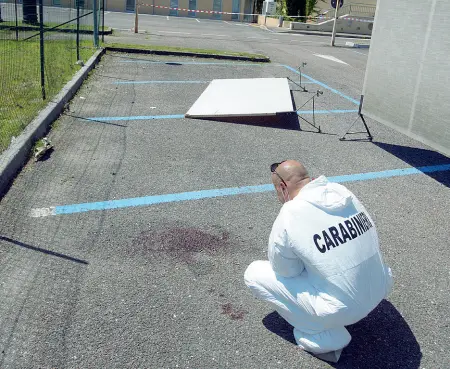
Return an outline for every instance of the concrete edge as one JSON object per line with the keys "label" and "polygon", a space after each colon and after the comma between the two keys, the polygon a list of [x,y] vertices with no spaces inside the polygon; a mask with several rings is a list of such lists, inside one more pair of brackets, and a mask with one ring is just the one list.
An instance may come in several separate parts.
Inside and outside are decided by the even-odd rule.
{"label": "concrete edge", "polygon": [[[278,32],[281,33],[298,34],[302,34],[316,36],[324,36],[331,37],[332,33],[333,32],[319,31],[313,31],[291,30],[287,30],[289,31]],[[371,36],[367,35],[357,34],[353,34],[341,33],[337,32],[335,37],[349,38],[366,39],[370,40]]]}
{"label": "concrete edge", "polygon": [[353,48],[370,48],[370,45],[368,44],[362,44],[351,42],[346,42],[346,45],[345,46]]}
{"label": "concrete edge", "polygon": [[24,130],[4,152],[0,154],[0,200],[7,191],[18,173],[30,157],[30,151],[36,141],[44,136],[48,131],[50,126],[59,116],[64,109],[65,104],[70,101],[87,77],[89,73],[99,61],[106,51],[102,49],[97,51],[87,62],[62,89],[47,105],[32,122],[27,125]]}
{"label": "concrete edge", "polygon": [[106,51],[111,51],[128,53],[149,54],[159,55],[176,56],[192,57],[205,58],[210,58],[226,60],[231,60],[246,61],[258,63],[269,63],[271,58],[267,57],[259,58],[254,58],[242,56],[226,55],[216,54],[212,54],[189,52],[175,51],[153,50],[149,49],[129,48],[105,46]]}

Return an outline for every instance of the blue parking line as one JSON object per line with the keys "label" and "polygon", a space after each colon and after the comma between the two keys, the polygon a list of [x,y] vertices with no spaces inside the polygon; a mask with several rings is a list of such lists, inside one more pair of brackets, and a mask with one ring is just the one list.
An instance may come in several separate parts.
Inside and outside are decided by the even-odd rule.
{"label": "blue parking line", "polygon": [[[358,110],[344,110],[339,109],[335,110],[314,110],[314,114],[334,114],[351,113],[358,112]],[[313,111],[311,110],[300,110],[296,112],[299,114],[313,114]]]}
{"label": "blue parking line", "polygon": [[123,63],[127,63],[150,64],[164,64],[172,66],[175,65],[213,65],[236,66],[262,66],[265,64],[251,63],[243,63],[239,62],[235,63],[227,62],[189,62],[181,61],[167,62],[161,61],[139,60],[121,60],[118,62]]}
{"label": "blue parking line", "polygon": [[[112,83],[115,84],[200,84],[209,83],[212,81],[194,81],[184,80],[180,80],[178,81],[116,81]],[[315,84],[315,82],[303,82],[302,80],[302,84]]]}
{"label": "blue parking line", "polygon": [[[120,63],[135,63],[156,64],[179,65],[208,65],[241,66],[265,66],[265,64],[260,63],[247,63],[213,62],[182,62],[184,61],[176,62],[150,61],[143,60],[121,60]],[[357,105],[359,105],[359,101],[354,99],[331,87],[303,73],[301,75],[308,79],[312,82],[321,86]],[[290,66],[282,64],[276,64],[276,66],[283,67],[297,74],[300,74],[298,70]]]}
{"label": "blue parking line", "polygon": [[[90,117],[84,119],[95,121],[117,121],[140,120],[146,120],[169,119],[181,119],[185,117],[183,114],[178,114],[176,115],[167,115],[145,116],[127,116],[105,117]],[[314,113],[317,114],[334,114],[351,113],[358,112],[358,110],[315,110]],[[300,110],[296,112],[299,114],[313,114],[313,110]]]}
{"label": "blue parking line", "polygon": [[[53,208],[51,212],[47,212],[49,208],[44,208],[45,212],[40,209],[34,209],[36,213],[46,214],[40,216],[53,215],[69,214],[99,210],[117,209],[121,208],[141,206],[147,206],[165,203],[196,200],[245,194],[269,192],[274,190],[273,184],[265,184],[262,185],[206,190],[141,197],[117,200],[57,206]],[[444,164],[442,165],[427,166],[415,168],[406,168],[374,172],[328,177],[329,181],[337,183],[372,180],[376,179],[403,176],[425,173],[448,171],[450,170],[450,164]]]}
{"label": "blue parking line", "polygon": [[428,173],[444,171],[450,171],[450,164],[442,164],[444,165],[427,166],[415,168],[408,168],[389,170],[377,172],[371,172],[358,174],[337,176],[328,178],[330,181],[338,183],[371,180],[376,179],[410,175],[424,173]]}
{"label": "blue parking line", "polygon": [[112,82],[115,84],[201,84],[208,83],[208,81],[189,81],[186,80],[182,81],[118,81]]}
{"label": "blue parking line", "polygon": [[[303,73],[301,75],[304,77],[317,84],[346,99],[359,106],[359,101],[356,100],[348,96],[333,88],[332,88],[325,84],[314,79]],[[297,74],[300,74],[299,71],[294,68],[287,65],[281,64],[278,65],[284,67],[287,69]]]}
{"label": "blue parking line", "polygon": [[180,114],[178,115],[168,115],[146,116],[128,116],[106,117],[94,117],[84,118],[88,120],[99,121],[115,121],[136,120],[147,120],[168,119],[180,119],[184,118],[184,114]]}
{"label": "blue parking line", "polygon": [[70,205],[60,206],[55,207],[55,215],[76,213],[97,210],[103,210],[139,206],[146,206],[164,203],[194,200],[198,200],[207,198],[222,197],[242,194],[266,192],[273,190],[273,185],[262,185],[258,186],[250,186],[198,191],[161,195],[143,197],[109,201]]}

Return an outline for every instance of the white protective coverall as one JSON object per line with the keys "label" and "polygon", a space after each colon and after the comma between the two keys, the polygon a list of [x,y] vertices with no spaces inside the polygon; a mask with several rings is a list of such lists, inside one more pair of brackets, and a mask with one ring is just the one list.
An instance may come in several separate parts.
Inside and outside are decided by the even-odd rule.
{"label": "white protective coverall", "polygon": [[273,225],[269,240],[268,251],[269,261],[255,261],[247,268],[244,278],[246,284],[257,298],[269,302],[278,313],[294,327],[294,335],[297,343],[302,349],[317,354],[321,354],[336,351],[338,360],[342,348],[349,344],[351,337],[345,326],[355,323],[369,314],[389,293],[393,282],[390,268],[384,265],[379,248],[379,242],[375,225],[364,207],[350,191],[341,185],[329,182],[324,175],[305,185],[294,199],[285,203]]}

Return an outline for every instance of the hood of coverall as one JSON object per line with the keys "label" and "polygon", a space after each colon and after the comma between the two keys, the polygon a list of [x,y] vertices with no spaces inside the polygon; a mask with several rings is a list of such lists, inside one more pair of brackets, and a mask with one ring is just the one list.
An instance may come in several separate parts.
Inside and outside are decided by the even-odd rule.
{"label": "hood of coverall", "polygon": [[321,176],[312,181],[303,188],[300,193],[302,199],[327,212],[337,212],[342,210],[352,204],[352,195],[345,187],[329,182],[325,176]]}

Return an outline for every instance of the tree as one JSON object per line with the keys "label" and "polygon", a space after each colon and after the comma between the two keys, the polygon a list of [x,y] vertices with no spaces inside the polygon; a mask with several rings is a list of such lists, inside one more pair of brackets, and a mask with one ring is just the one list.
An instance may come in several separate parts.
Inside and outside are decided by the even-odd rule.
{"label": "tree", "polygon": [[315,10],[318,0],[306,0],[305,13],[307,16],[312,15],[312,14]]}
{"label": "tree", "polygon": [[305,10],[306,0],[286,0],[287,6],[288,15],[293,16],[304,16],[305,14]]}
{"label": "tree", "polygon": [[36,0],[23,0],[23,22],[26,23],[33,24],[37,24],[38,22],[37,11],[37,7]]}
{"label": "tree", "polygon": [[[276,0],[277,4],[277,13],[280,13],[280,15],[291,16],[303,16],[307,14],[306,11],[307,1],[311,0]],[[255,4],[256,12],[258,13],[262,13],[263,1],[265,0],[256,0]],[[315,0],[314,4],[318,2]],[[282,14],[285,13],[287,14]]]}

